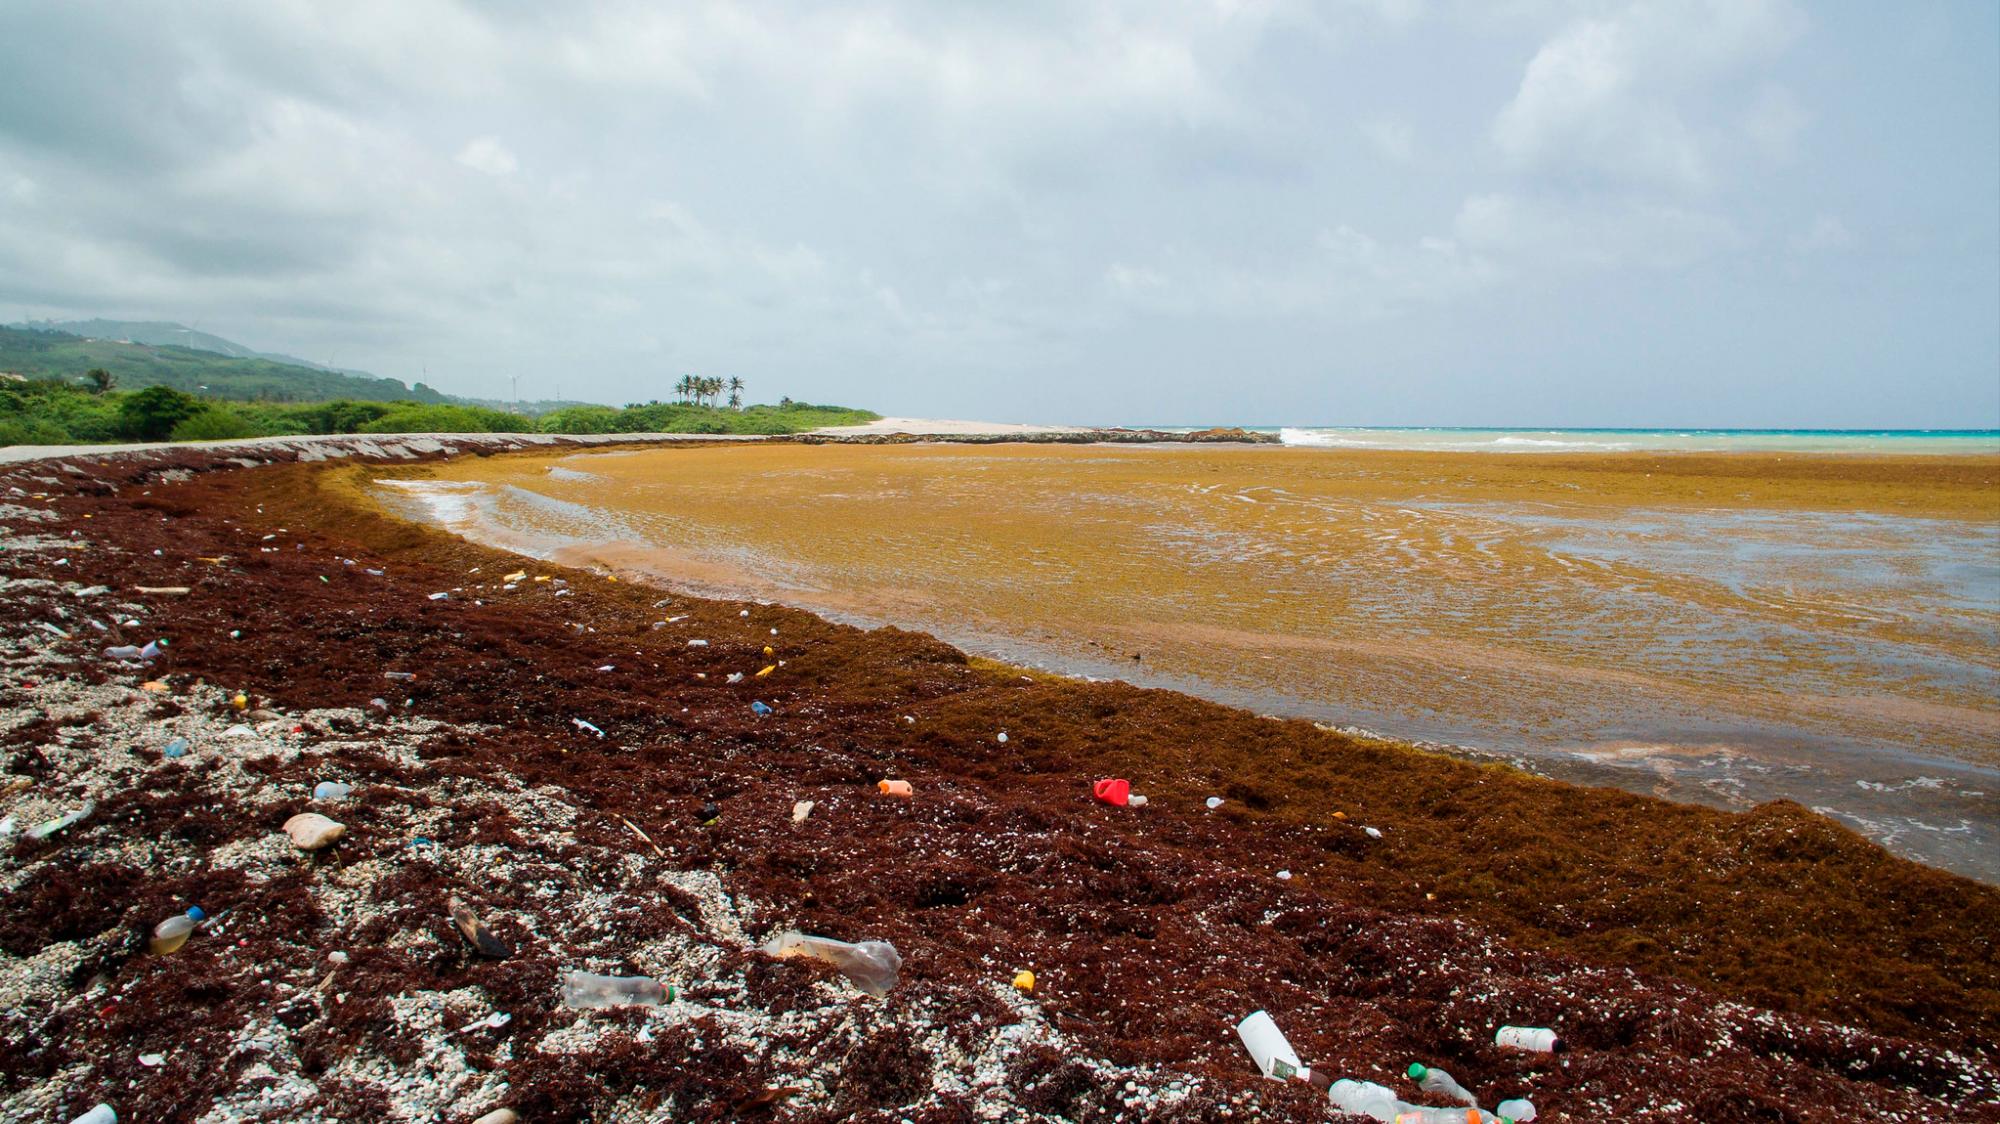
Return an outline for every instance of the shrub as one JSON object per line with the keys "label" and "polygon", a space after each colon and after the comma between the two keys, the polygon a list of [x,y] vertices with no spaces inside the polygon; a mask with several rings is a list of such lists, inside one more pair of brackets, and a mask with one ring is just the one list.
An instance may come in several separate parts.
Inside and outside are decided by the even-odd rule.
{"label": "shrub", "polygon": [[532,423],[516,415],[480,407],[452,405],[414,405],[398,403],[387,414],[360,426],[357,432],[368,433],[473,432],[514,432],[532,428]]}
{"label": "shrub", "polygon": [[125,435],[134,439],[155,441],[167,439],[177,425],[207,408],[200,400],[191,395],[163,386],[151,386],[126,396],[120,405],[120,428]]}
{"label": "shrub", "polygon": [[220,440],[236,439],[256,435],[256,428],[243,418],[225,409],[210,406],[182,421],[173,428],[171,435],[174,441]]}

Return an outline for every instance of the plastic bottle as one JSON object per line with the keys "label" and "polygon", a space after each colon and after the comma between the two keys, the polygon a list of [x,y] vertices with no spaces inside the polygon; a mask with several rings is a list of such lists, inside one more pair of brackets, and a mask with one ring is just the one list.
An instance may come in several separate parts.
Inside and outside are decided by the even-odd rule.
{"label": "plastic bottle", "polygon": [[317,784],[313,791],[313,798],[320,800],[343,800],[352,794],[353,790],[352,786],[343,782],[323,781]]}
{"label": "plastic bottle", "polygon": [[118,1114],[107,1104],[101,1103],[74,1119],[70,1124],[116,1124]]}
{"label": "plastic bottle", "polygon": [[1474,1108],[1446,1108],[1407,1106],[1394,1117],[1393,1124],[1484,1124],[1493,1120],[1490,1116]]}
{"label": "plastic bottle", "polygon": [[1236,1028],[1240,1039],[1264,1076],[1276,1080],[1287,1080],[1304,1067],[1293,1050],[1288,1040],[1266,1011],[1260,1009],[1245,1017]]}
{"label": "plastic bottle", "polygon": [[1523,1124],[1536,1118],[1537,1112],[1533,1103],[1523,1097],[1501,1101],[1494,1110],[1503,1120]]}
{"label": "plastic bottle", "polygon": [[160,922],[153,930],[148,946],[151,953],[158,955],[167,955],[177,951],[184,945],[196,926],[196,919],[186,915],[177,915]]}
{"label": "plastic bottle", "polygon": [[572,971],[565,976],[562,987],[562,998],[565,1006],[574,1009],[591,1009],[633,1005],[656,1007],[674,999],[674,990],[650,977],[624,977],[599,975],[581,971]]}
{"label": "plastic bottle", "polygon": [[891,943],[879,941],[849,943],[822,937],[805,935],[794,930],[781,933],[765,944],[762,950],[768,955],[781,958],[805,956],[830,963],[861,990],[876,997],[884,996],[898,981],[902,958]]}
{"label": "plastic bottle", "polygon": [[1418,1063],[1412,1063],[1408,1069],[1408,1076],[1417,1082],[1419,1088],[1425,1091],[1459,1100],[1468,1105],[1477,1107],[1477,1099],[1460,1085],[1448,1072]]}
{"label": "plastic bottle", "polygon": [[1565,1047],[1565,1043],[1553,1030],[1546,1028],[1505,1025],[1497,1028],[1494,1041],[1497,1046],[1540,1052],[1561,1052]]}
{"label": "plastic bottle", "polygon": [[1408,1108],[1390,1088],[1371,1082],[1342,1079],[1333,1083],[1329,1090],[1329,1101],[1342,1112],[1367,1116],[1384,1124],[1395,1121],[1398,1115]]}
{"label": "plastic bottle", "polygon": [[179,758],[185,755],[190,749],[190,742],[185,737],[175,737],[163,748],[163,756],[169,759]]}

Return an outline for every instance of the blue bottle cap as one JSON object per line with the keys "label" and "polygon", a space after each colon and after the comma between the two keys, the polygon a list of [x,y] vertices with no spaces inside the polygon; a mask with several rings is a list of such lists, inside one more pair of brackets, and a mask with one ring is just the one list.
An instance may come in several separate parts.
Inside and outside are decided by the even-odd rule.
{"label": "blue bottle cap", "polygon": [[189,919],[198,922],[205,920],[208,914],[198,906],[192,906],[187,909],[186,914]]}

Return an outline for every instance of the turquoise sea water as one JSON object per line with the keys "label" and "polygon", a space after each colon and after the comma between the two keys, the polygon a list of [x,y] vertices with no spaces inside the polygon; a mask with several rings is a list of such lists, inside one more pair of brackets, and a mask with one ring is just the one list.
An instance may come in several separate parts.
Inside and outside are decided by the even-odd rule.
{"label": "turquoise sea water", "polygon": [[1266,427],[1245,427],[1280,435],[1286,445],[1311,447],[1542,453],[1558,452],[1711,451],[1890,454],[2000,454],[2000,429],[1934,430],[1857,430],[1634,428],[1370,427]]}

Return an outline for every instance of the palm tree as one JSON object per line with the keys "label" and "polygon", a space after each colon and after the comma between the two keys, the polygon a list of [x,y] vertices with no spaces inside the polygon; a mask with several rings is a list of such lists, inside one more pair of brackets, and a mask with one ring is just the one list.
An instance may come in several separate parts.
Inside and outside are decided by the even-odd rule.
{"label": "palm tree", "polygon": [[739,377],[731,377],[728,381],[728,388],[730,395],[728,404],[730,408],[740,410],[742,405],[741,393],[745,385],[743,380]]}
{"label": "palm tree", "polygon": [[673,387],[681,402],[688,402],[692,395],[694,378],[690,375],[684,375]]}
{"label": "palm tree", "polygon": [[102,367],[89,369],[83,377],[90,386],[93,393],[101,395],[113,389],[116,383],[116,378],[112,373]]}

